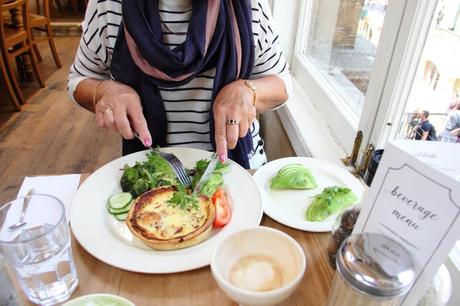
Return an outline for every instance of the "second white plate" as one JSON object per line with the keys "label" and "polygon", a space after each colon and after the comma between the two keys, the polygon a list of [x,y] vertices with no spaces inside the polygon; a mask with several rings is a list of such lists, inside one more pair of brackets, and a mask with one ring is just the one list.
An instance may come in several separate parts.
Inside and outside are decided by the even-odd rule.
{"label": "second white plate", "polygon": [[[325,232],[330,231],[337,215],[334,215],[322,222],[310,222],[306,220],[306,210],[311,203],[314,196],[322,192],[324,188],[336,185],[350,188],[358,197],[358,203],[361,201],[364,190],[363,184],[349,172],[344,168],[330,162],[313,158],[301,157],[291,157],[275,160],[268,163],[262,167],[254,174],[254,178],[262,195],[263,209],[265,214],[280,223],[290,227],[306,231],[319,232]],[[274,191],[269,188],[271,180],[284,165],[298,163],[302,164],[309,169],[315,178],[318,185],[317,189],[307,190],[286,190]]]}

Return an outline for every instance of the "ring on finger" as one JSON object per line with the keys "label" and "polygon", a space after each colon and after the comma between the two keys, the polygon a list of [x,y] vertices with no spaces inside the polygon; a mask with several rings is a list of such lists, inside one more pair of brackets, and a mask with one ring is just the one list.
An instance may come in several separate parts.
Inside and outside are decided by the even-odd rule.
{"label": "ring on finger", "polygon": [[113,112],[113,110],[109,105],[103,112],[104,115],[110,112]]}
{"label": "ring on finger", "polygon": [[237,125],[239,124],[238,120],[232,119],[227,119],[226,122],[227,125]]}

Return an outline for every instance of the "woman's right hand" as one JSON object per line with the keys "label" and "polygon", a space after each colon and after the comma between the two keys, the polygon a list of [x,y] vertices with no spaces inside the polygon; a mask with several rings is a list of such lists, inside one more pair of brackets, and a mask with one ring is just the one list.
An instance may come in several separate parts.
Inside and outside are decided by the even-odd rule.
{"label": "woman's right hand", "polygon": [[143,116],[140,98],[136,91],[131,87],[116,81],[106,80],[98,85],[95,97],[95,113],[97,125],[102,128],[106,128],[114,131],[118,131],[124,139],[133,139],[137,133],[145,146],[152,146],[152,141],[151,136],[144,116]]}

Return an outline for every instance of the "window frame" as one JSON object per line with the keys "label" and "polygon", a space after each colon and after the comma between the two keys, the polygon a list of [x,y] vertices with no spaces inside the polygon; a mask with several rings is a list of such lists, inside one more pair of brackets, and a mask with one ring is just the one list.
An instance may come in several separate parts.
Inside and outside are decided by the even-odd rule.
{"label": "window frame", "polygon": [[400,103],[401,100],[407,102],[409,97],[419,64],[434,16],[438,1],[409,0],[409,5],[404,18],[405,25],[397,43],[394,62],[390,68],[389,75],[390,82],[383,92],[382,99],[384,101],[373,125],[373,130],[369,142],[375,143],[379,147],[383,147],[389,139],[395,139],[399,131],[399,126],[406,108],[406,103]]}
{"label": "window frame", "polygon": [[[299,13],[296,38],[292,56],[291,69],[293,74],[307,94],[314,105],[323,116],[329,127],[331,133],[345,152],[350,155],[352,149],[356,132],[361,129],[364,133],[364,143],[369,140],[376,120],[382,97],[387,81],[388,75],[399,34],[403,23],[403,18],[406,7],[410,1],[419,2],[416,0],[390,1],[388,5],[373,69],[369,81],[369,86],[361,115],[357,114],[334,88],[332,84],[328,81],[307,57],[303,52],[308,34],[312,0],[299,0],[297,9]],[[281,0],[275,1],[274,8],[276,16],[276,4]]]}

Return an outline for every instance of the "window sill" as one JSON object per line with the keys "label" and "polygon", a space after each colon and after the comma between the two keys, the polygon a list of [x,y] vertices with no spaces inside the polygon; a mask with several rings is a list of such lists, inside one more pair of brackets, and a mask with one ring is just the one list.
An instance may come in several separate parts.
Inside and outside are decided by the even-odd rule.
{"label": "window sill", "polygon": [[291,96],[286,104],[277,110],[279,116],[295,151],[298,156],[307,156],[330,161],[337,164],[341,164],[340,159],[346,156],[344,151],[335,139],[327,125],[323,117],[311,102],[307,94],[294,77],[292,81],[293,85]]}

